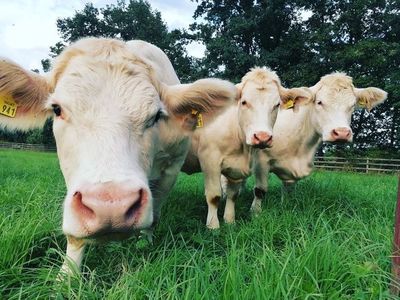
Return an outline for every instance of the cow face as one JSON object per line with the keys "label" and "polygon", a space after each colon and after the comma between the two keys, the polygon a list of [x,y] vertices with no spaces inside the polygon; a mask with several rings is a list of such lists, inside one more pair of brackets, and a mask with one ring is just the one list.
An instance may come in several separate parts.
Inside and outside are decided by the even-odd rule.
{"label": "cow face", "polygon": [[310,88],[314,95],[315,100],[313,103],[314,109],[312,117],[313,125],[324,142],[351,142],[353,135],[350,126],[351,116],[356,107],[365,107],[369,109],[377,105],[385,100],[387,96],[386,92],[380,89],[371,87],[363,89],[358,89],[353,86],[352,78],[341,73],[334,73],[323,77],[316,85]]}
{"label": "cow face", "polygon": [[240,92],[240,98],[238,104],[238,113],[239,125],[245,137],[246,144],[253,147],[261,149],[272,146],[273,138],[273,127],[277,118],[278,108],[291,101],[293,106],[297,101],[309,102],[312,96],[310,92],[302,88],[286,89],[282,87],[278,76],[273,72],[266,68],[254,68],[243,77],[242,82],[236,86]]}
{"label": "cow face", "polygon": [[87,39],[67,48],[57,61],[49,78],[29,73],[12,63],[2,60],[0,64],[0,94],[7,94],[19,105],[15,119],[0,116],[0,124],[16,128],[26,128],[43,124],[47,117],[53,115],[53,125],[60,165],[67,187],[67,194],[64,201],[63,230],[66,235],[81,238],[95,237],[110,233],[119,234],[150,226],[153,220],[152,211],[152,194],[149,187],[148,180],[155,154],[162,145],[159,122],[173,123],[173,130],[180,126],[184,135],[187,130],[186,117],[193,109],[205,113],[236,97],[236,88],[225,81],[207,79],[187,85],[166,86],[157,81],[150,66],[130,53],[123,42],[103,39]]}

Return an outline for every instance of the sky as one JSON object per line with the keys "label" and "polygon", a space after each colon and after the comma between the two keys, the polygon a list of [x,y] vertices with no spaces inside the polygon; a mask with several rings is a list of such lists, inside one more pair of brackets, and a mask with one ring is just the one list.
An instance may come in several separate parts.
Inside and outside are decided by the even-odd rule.
{"label": "sky", "polygon": [[[103,7],[108,4],[116,4],[117,0],[94,0],[90,1],[82,0],[0,0],[0,57],[5,57],[14,61],[26,68],[31,69],[37,69],[41,70],[41,59],[48,57],[49,51],[49,47],[52,46],[61,39],[57,31],[56,22],[58,18],[72,17],[76,11],[82,10],[86,2],[92,2],[96,8]],[[197,5],[189,0],[148,0],[153,9],[160,11],[163,19],[167,24],[169,29],[182,28],[186,27],[193,22],[193,14]],[[200,58],[204,52],[204,46],[196,43],[194,43],[188,46],[189,54]]]}

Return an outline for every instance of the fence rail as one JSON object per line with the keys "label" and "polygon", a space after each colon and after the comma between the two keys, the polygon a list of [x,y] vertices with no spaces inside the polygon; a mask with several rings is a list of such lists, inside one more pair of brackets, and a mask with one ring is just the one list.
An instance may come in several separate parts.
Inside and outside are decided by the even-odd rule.
{"label": "fence rail", "polygon": [[16,143],[0,142],[0,148],[7,149],[29,150],[34,151],[38,151],[55,152],[57,147],[51,146],[40,144],[32,144],[20,143]]}
{"label": "fence rail", "polygon": [[[314,165],[316,169],[336,170],[362,172],[368,173],[371,172],[396,173],[400,174],[400,159],[367,158],[353,158],[331,157],[325,157],[317,156],[314,161]],[[55,152],[56,150],[55,146],[50,146],[38,144],[12,143],[4,142],[0,142],[0,148],[39,151]]]}
{"label": "fence rail", "polygon": [[316,156],[314,162],[314,166],[319,169],[335,170],[352,171],[369,173],[370,172],[396,173],[400,173],[400,159],[392,159],[370,158],[353,158],[331,157],[326,157]]}

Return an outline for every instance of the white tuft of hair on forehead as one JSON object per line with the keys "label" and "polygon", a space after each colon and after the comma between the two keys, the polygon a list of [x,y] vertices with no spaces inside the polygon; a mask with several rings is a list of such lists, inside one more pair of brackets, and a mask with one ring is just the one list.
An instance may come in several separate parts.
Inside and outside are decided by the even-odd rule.
{"label": "white tuft of hair on forehead", "polygon": [[332,88],[339,89],[348,88],[352,88],[353,86],[353,82],[352,77],[348,76],[346,73],[342,72],[335,72],[324,76],[320,78],[319,84],[323,86],[328,86]]}
{"label": "white tuft of hair on forehead", "polygon": [[266,88],[268,84],[275,82],[279,85],[281,85],[281,82],[276,72],[266,67],[254,67],[248,72],[244,75],[241,81],[242,86],[243,86],[248,82],[252,82],[262,88]]}

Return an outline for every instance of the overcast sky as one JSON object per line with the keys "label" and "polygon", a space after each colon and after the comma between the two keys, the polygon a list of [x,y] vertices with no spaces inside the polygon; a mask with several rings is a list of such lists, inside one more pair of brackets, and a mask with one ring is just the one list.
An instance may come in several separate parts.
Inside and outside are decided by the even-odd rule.
{"label": "overcast sky", "polygon": [[[49,47],[61,40],[57,32],[56,23],[57,18],[63,18],[73,16],[75,11],[82,9],[86,2],[92,2],[95,7],[103,7],[107,4],[114,4],[118,1],[108,0],[94,0],[90,1],[80,0],[0,0],[0,56],[11,59],[25,67],[31,69],[41,69],[40,60],[48,57]],[[186,27],[193,22],[192,16],[197,5],[189,0],[148,0],[152,7],[160,11],[163,19],[167,24],[170,29]],[[201,56],[204,51],[204,47],[200,45],[194,44],[188,48],[190,54],[196,56]]]}

